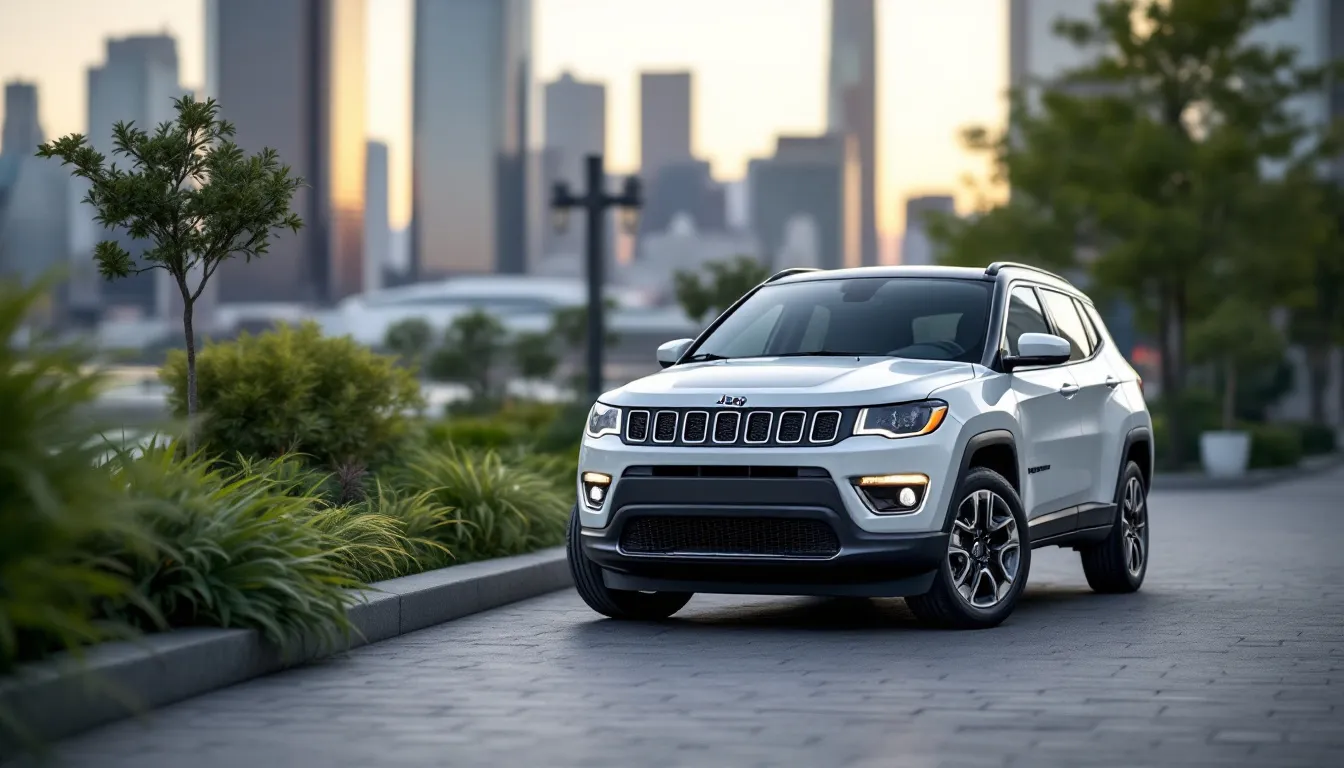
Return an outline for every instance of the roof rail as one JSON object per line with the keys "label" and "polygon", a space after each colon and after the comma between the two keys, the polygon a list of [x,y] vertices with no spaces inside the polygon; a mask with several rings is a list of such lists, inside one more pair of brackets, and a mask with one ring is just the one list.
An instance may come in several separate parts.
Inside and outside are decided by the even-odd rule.
{"label": "roof rail", "polygon": [[774,274],[765,280],[764,283],[770,283],[791,275],[817,271],[822,271],[818,268],[795,267],[782,270]]}
{"label": "roof rail", "polygon": [[1042,268],[1022,263],[1006,261],[992,263],[986,268],[985,274],[991,277],[996,276],[1003,268],[1014,268],[1032,271],[1052,277],[1066,283],[1070,283],[1067,279],[1060,275]]}

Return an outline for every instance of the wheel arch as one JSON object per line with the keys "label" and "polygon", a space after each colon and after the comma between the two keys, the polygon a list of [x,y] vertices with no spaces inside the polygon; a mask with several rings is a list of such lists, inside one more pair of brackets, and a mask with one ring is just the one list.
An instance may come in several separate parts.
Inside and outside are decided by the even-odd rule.
{"label": "wheel arch", "polygon": [[974,434],[968,439],[962,452],[956,477],[956,484],[949,495],[948,505],[942,527],[943,533],[950,532],[953,516],[951,511],[957,502],[956,491],[974,467],[984,467],[994,470],[1005,478],[1021,498],[1023,493],[1020,458],[1017,451],[1015,435],[1007,429],[995,428]]}
{"label": "wheel arch", "polygon": [[1145,490],[1151,489],[1155,458],[1155,450],[1151,428],[1146,426],[1140,426],[1132,429],[1126,434],[1121,454],[1121,460],[1116,482],[1117,493],[1126,467],[1131,460],[1138,464],[1143,477]]}

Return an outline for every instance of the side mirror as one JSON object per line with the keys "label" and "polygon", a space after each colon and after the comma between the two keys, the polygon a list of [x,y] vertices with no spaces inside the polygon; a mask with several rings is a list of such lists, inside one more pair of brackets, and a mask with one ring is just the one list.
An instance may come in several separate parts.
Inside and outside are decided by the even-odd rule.
{"label": "side mirror", "polygon": [[657,350],[657,360],[662,368],[666,368],[672,366],[684,355],[686,351],[694,341],[694,339],[684,338],[667,342],[659,346]]}
{"label": "side mirror", "polygon": [[1066,340],[1053,334],[1035,333],[1024,333],[1018,339],[1018,355],[1003,357],[1004,368],[1009,371],[1024,367],[1056,365],[1067,362],[1071,355],[1071,344]]}

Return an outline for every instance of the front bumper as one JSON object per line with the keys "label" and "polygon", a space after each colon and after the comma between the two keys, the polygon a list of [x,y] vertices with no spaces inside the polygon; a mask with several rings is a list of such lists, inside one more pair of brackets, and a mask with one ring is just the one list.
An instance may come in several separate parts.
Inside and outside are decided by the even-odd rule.
{"label": "front bumper", "polygon": [[[604,582],[613,589],[729,593],[892,597],[926,593],[947,549],[947,534],[940,531],[873,532],[856,524],[840,490],[848,482],[820,476],[779,478],[674,477],[620,477],[603,506],[611,510],[604,526],[581,528],[581,545],[586,556],[603,569]],[[629,524],[643,518],[758,518],[802,520],[824,523],[834,532],[835,550],[824,555],[784,556],[774,554],[648,553],[627,551],[621,542]]]}

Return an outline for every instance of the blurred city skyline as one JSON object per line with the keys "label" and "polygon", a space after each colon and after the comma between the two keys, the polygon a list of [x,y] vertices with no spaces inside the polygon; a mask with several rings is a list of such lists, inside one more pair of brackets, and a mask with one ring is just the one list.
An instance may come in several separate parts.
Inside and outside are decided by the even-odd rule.
{"label": "blurred city skyline", "polygon": [[[825,129],[829,12],[828,0],[577,0],[537,0],[535,10],[534,103],[540,105],[540,88],[567,71],[608,86],[607,151],[609,167],[622,174],[639,168],[638,78],[641,71],[687,69],[695,74],[695,148],[721,178],[742,178],[750,158],[769,156],[777,135],[817,133]],[[996,0],[947,0],[934,4],[905,0],[877,1],[878,186],[877,213],[887,255],[902,230],[906,197],[934,192],[955,194],[963,211],[974,203],[963,178],[986,179],[986,162],[963,151],[958,131],[969,124],[1001,123],[1007,78],[1007,3]],[[32,0],[0,0],[0,81],[29,80],[39,85],[42,126],[47,138],[87,130],[85,71],[103,59],[106,38],[139,33],[169,33],[178,40],[182,85],[200,91],[204,84],[205,0],[70,0],[58,16]],[[410,136],[412,0],[369,0],[367,19],[368,136],[389,144],[391,225],[404,227],[410,216]]]}

